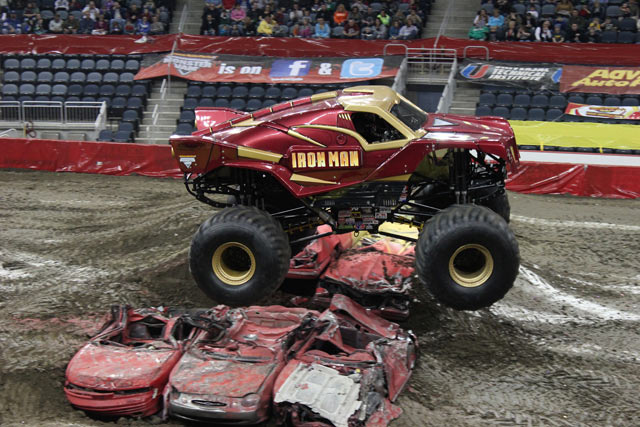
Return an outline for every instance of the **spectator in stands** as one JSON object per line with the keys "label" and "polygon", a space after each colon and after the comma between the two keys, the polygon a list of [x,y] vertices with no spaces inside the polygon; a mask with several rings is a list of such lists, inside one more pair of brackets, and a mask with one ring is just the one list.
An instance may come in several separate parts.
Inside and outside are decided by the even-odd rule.
{"label": "spectator in stands", "polygon": [[391,18],[386,12],[383,8],[377,16],[378,20],[379,18],[380,20],[384,26],[388,28],[390,26],[391,22]]}
{"label": "spectator in stands", "polygon": [[387,35],[387,29],[385,25],[384,25],[378,17],[377,19],[376,17],[374,26],[372,27],[372,31],[375,39],[386,39]]}
{"label": "spectator in stands", "polygon": [[569,42],[579,43],[584,41],[585,39],[583,30],[579,27],[577,23],[573,23],[567,33],[566,41]]}
{"label": "spectator in stands", "polygon": [[391,26],[389,29],[389,39],[395,40],[400,38],[400,34],[399,33],[401,28],[400,26],[400,22],[396,20],[392,22]]}
{"label": "spectator in stands", "polygon": [[551,32],[550,25],[551,25],[549,20],[544,20],[542,25],[536,28],[535,33],[535,40],[539,42],[548,42],[552,41],[553,35],[552,30]]}
{"label": "spectator in stands", "polygon": [[84,4],[82,3],[78,0],[71,0],[69,4],[69,10],[72,11],[82,11]]}
{"label": "spectator in stands", "polygon": [[141,19],[138,20],[136,27],[136,34],[144,35],[148,35],[150,32],[151,28],[151,24],[148,19],[146,15],[143,15]]}
{"label": "spectator in stands", "polygon": [[590,16],[594,17],[598,17],[601,20],[605,18],[606,12],[606,7],[601,6],[601,2],[598,0],[594,0],[589,8],[590,14]]}
{"label": "spectator in stands", "polygon": [[315,26],[315,29],[313,37],[318,38],[329,38],[330,34],[331,31],[329,26],[322,17],[319,17]]}
{"label": "spectator in stands", "polygon": [[66,34],[77,34],[79,29],[79,23],[75,16],[73,14],[69,14],[66,21],[64,21],[63,28],[63,32]]}
{"label": "spectator in stands", "polygon": [[339,26],[343,25],[348,18],[348,13],[345,8],[344,4],[339,4],[336,10],[333,15],[333,21],[335,25],[339,25]]}
{"label": "spectator in stands", "polygon": [[96,6],[94,1],[89,1],[89,3],[82,9],[83,15],[88,13],[91,20],[95,22],[98,18],[100,11]]}
{"label": "spectator in stands", "polygon": [[518,41],[522,42],[526,42],[531,41],[532,35],[532,33],[528,27],[524,25],[521,25],[518,29],[518,33],[517,35]]}
{"label": "spectator in stands", "polygon": [[91,34],[96,35],[105,35],[109,33],[109,26],[108,22],[104,19],[104,15],[100,14],[99,16],[98,14],[98,20],[95,22],[94,27],[91,33]]}
{"label": "spectator in stands", "polygon": [[301,10],[299,4],[294,2],[292,10],[289,13],[289,21],[294,22],[301,22],[302,18],[304,15],[303,11]]}
{"label": "spectator in stands", "polygon": [[165,33],[164,24],[159,20],[159,16],[155,14],[152,18],[152,20],[150,28],[150,34],[153,35],[158,35],[163,34]]}
{"label": "spectator in stands", "polygon": [[348,19],[353,19],[356,23],[362,21],[364,17],[363,16],[361,12],[359,7],[357,5],[353,5],[351,11],[349,12]]}
{"label": "spectator in stands", "polygon": [[554,29],[552,36],[552,42],[557,43],[563,43],[565,40],[565,35],[560,24],[555,24]]}
{"label": "spectator in stands", "polygon": [[323,20],[327,23],[331,21],[333,15],[332,14],[331,10],[330,10],[325,2],[324,1],[321,5],[320,9],[316,14],[316,19],[323,18]]}
{"label": "spectator in stands", "polygon": [[67,0],[56,0],[54,4],[54,7],[55,11],[63,10],[68,12],[69,10],[69,1]]}
{"label": "spectator in stands", "polygon": [[509,20],[507,24],[507,28],[504,32],[501,38],[501,40],[508,41],[518,41],[518,31],[516,26],[518,21],[514,20]]}
{"label": "spectator in stands", "polygon": [[238,37],[243,35],[243,32],[237,23],[234,22],[229,30],[228,35],[232,37]]}
{"label": "spectator in stands", "polygon": [[360,29],[358,25],[354,19],[350,18],[347,22],[344,27],[343,33],[345,38],[350,39],[356,39],[360,37]]}
{"label": "spectator in stands", "polygon": [[118,22],[121,29],[126,21],[127,14],[126,9],[122,8],[119,2],[115,1],[112,6],[112,7],[108,9],[106,13],[109,18],[110,22],[110,26],[113,32],[113,26],[114,22]]}
{"label": "spectator in stands", "polygon": [[535,15],[530,11],[529,11],[524,18],[522,23],[523,23],[529,32],[533,32],[536,27],[538,26],[537,23],[537,13],[536,11]]}
{"label": "spectator in stands", "polygon": [[486,40],[488,35],[489,29],[489,27],[485,25],[486,26],[480,27],[472,26],[468,34],[469,39],[474,40],[482,40],[482,41]]}
{"label": "spectator in stands", "polygon": [[243,23],[243,27],[244,35],[247,36],[255,36],[256,34],[256,29],[255,24],[251,17],[247,16],[244,20]]}
{"label": "spectator in stands", "polygon": [[63,31],[63,22],[59,14],[56,13],[54,17],[49,23],[49,32],[56,34],[61,34]]}
{"label": "spectator in stands", "polygon": [[110,24],[110,34],[117,35],[122,35],[123,33],[123,28],[120,22],[119,21],[115,21]]}
{"label": "spectator in stands", "polygon": [[303,23],[300,27],[300,37],[304,38],[308,38],[312,37],[313,33],[313,28],[310,23],[310,19],[306,17],[303,18]]}
{"label": "spectator in stands", "polygon": [[568,21],[569,29],[573,24],[577,24],[578,28],[582,30],[587,27],[586,26],[586,22],[584,18],[580,15],[579,14],[578,10],[574,9],[571,11],[571,15]]}
{"label": "spectator in stands", "polygon": [[556,14],[559,14],[569,16],[572,12],[574,9],[574,7],[570,0],[560,0],[559,4],[557,4],[556,9]]}
{"label": "spectator in stands", "polygon": [[477,28],[482,28],[488,25],[488,20],[489,18],[485,9],[480,9],[475,17],[473,22],[473,26]]}
{"label": "spectator in stands", "polygon": [[488,20],[488,25],[491,27],[495,26],[496,27],[501,28],[504,24],[504,18],[505,17],[500,14],[500,10],[498,8],[494,8],[493,13],[493,14]]}
{"label": "spectator in stands", "polygon": [[247,15],[246,16],[246,11],[238,5],[236,5],[232,10],[230,14],[230,17],[231,21],[237,24],[241,23]]}
{"label": "spectator in stands", "polygon": [[407,18],[411,18],[413,22],[417,27],[421,27],[423,26],[423,22],[422,18],[418,15],[416,10],[415,9],[411,9],[407,17]]}
{"label": "spectator in stands", "polygon": [[593,27],[596,32],[600,32],[601,31],[600,20],[598,17],[594,17],[590,23],[589,24],[588,29],[590,29]]}
{"label": "spectator in stands", "polygon": [[407,18],[405,25],[400,28],[399,33],[399,38],[404,40],[417,38],[418,32],[418,28],[414,24],[412,18]]}
{"label": "spectator in stands", "polygon": [[616,31],[617,29],[616,25],[612,22],[611,18],[607,17],[606,17],[604,21],[601,25],[601,30],[604,31]]}
{"label": "spectator in stands", "polygon": [[27,19],[31,19],[35,17],[40,13],[40,9],[36,6],[34,2],[28,2],[26,7],[23,10],[22,14],[23,18]]}
{"label": "spectator in stands", "polygon": [[584,41],[588,43],[599,43],[601,42],[601,38],[599,33],[596,29],[595,27],[590,26],[588,29],[587,33],[586,33]]}
{"label": "spectator in stands", "polygon": [[209,14],[204,16],[206,16],[205,22],[202,23],[200,31],[200,35],[214,36],[216,33],[217,24],[214,20],[213,15]]}
{"label": "spectator in stands", "polygon": [[135,24],[134,24],[130,18],[128,18],[125,22],[122,28],[123,32],[123,34],[127,35],[131,35],[135,34],[136,28]]}
{"label": "spectator in stands", "polygon": [[31,27],[31,32],[34,34],[44,34],[47,32],[45,23],[44,22],[43,18],[39,15],[37,15],[32,26]]}
{"label": "spectator in stands", "polygon": [[260,36],[272,36],[274,31],[274,23],[272,18],[270,14],[261,21],[257,29],[257,34]]}

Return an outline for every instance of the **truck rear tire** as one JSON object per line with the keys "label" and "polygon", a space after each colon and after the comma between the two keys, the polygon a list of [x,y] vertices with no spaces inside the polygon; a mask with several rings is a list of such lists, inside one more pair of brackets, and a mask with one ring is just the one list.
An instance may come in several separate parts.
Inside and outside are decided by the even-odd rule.
{"label": "truck rear tire", "polygon": [[267,213],[254,207],[234,206],[222,210],[201,225],[193,238],[189,254],[190,270],[198,286],[208,296],[218,302],[233,306],[254,304],[275,291],[282,283],[288,271],[291,254],[288,239],[280,224]]}
{"label": "truck rear tire", "polygon": [[453,205],[431,218],[426,224],[420,235],[416,248],[416,271],[420,280],[441,303],[457,310],[475,310],[489,306],[503,298],[513,285],[519,269],[519,251],[517,242],[513,233],[500,215],[485,207],[473,205]]}
{"label": "truck rear tire", "polygon": [[502,193],[489,198],[479,203],[483,206],[485,206],[500,215],[507,223],[510,222],[510,205],[506,191],[502,191]]}

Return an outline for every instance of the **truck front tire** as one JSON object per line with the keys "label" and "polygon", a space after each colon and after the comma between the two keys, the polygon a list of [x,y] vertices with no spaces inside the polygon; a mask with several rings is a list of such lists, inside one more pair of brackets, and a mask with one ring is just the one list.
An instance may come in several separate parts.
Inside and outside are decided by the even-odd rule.
{"label": "truck front tire", "polygon": [[503,298],[513,285],[519,269],[519,251],[516,239],[506,222],[500,215],[485,207],[473,205],[453,205],[436,215],[428,221],[420,235],[416,249],[416,271],[420,280],[441,303],[458,310],[475,310],[489,306]]}
{"label": "truck front tire", "polygon": [[204,222],[193,237],[189,255],[190,270],[197,284],[206,295],[220,303],[236,306],[254,304],[271,294],[281,285],[288,271],[291,254],[288,239],[280,224],[267,213],[253,207],[235,206],[224,209]]}

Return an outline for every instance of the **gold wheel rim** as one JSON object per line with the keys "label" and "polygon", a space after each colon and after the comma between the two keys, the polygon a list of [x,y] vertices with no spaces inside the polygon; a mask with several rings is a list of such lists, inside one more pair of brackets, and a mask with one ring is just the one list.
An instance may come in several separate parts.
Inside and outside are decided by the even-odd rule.
{"label": "gold wheel rim", "polygon": [[216,249],[212,257],[212,268],[216,276],[224,283],[231,286],[239,286],[244,284],[252,278],[255,272],[256,266],[255,258],[251,250],[245,245],[238,242],[229,242],[223,244]]}
{"label": "gold wheel rim", "polygon": [[492,255],[486,247],[478,244],[468,244],[460,247],[454,252],[449,261],[449,272],[451,277],[458,285],[469,288],[479,287],[487,281],[493,272],[494,262]]}

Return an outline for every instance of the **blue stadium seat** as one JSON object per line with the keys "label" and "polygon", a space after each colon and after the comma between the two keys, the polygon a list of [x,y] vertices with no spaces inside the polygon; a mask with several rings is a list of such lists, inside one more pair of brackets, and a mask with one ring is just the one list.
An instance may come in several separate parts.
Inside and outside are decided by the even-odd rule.
{"label": "blue stadium seat", "polygon": [[215,100],[214,106],[217,107],[222,108],[226,108],[230,107],[230,103],[228,99],[224,98],[219,98]]}
{"label": "blue stadium seat", "polygon": [[200,97],[202,92],[202,88],[200,86],[190,85],[189,85],[185,96],[187,97],[198,98]]}
{"label": "blue stadium seat", "polygon": [[97,141],[109,142],[113,141],[113,132],[109,129],[105,129],[101,130],[98,136]]}
{"label": "blue stadium seat", "polygon": [[534,95],[531,100],[531,106],[534,107],[546,108],[549,104],[549,99],[547,95],[544,95],[540,94],[538,95]]}
{"label": "blue stadium seat", "polygon": [[[516,107],[521,107],[525,108],[529,107],[531,103],[531,99],[529,95],[523,94],[517,94],[514,98],[513,102],[513,106]],[[512,114],[513,116],[513,112],[512,110]],[[523,119],[519,119],[517,120],[521,120]]]}
{"label": "blue stadium seat", "polygon": [[217,89],[217,95],[216,93],[217,98],[230,98],[232,94],[232,88],[228,86],[222,86]]}
{"label": "blue stadium seat", "polygon": [[525,108],[519,107],[514,107],[511,111],[510,115],[510,119],[513,120],[526,120],[527,116],[527,111]]}
{"label": "blue stadium seat", "polygon": [[71,73],[80,70],[81,63],[80,60],[76,59],[77,58],[74,58],[67,60],[65,70]]}
{"label": "blue stadium seat", "polygon": [[566,107],[567,103],[567,99],[562,95],[552,95],[549,99],[549,107],[558,108],[564,109]]}
{"label": "blue stadium seat", "polygon": [[194,111],[190,110],[183,110],[180,114],[179,118],[178,119],[178,123],[188,123],[193,124],[195,121],[195,115]]}
{"label": "blue stadium seat", "polygon": [[127,101],[125,97],[124,97],[117,96],[112,99],[111,106],[111,111],[110,115],[116,117],[121,117],[126,106]]}
{"label": "blue stadium seat", "polygon": [[179,123],[174,134],[179,135],[191,135],[195,129],[193,124],[185,123]]}
{"label": "blue stadium seat", "polygon": [[603,105],[603,101],[601,97],[599,96],[593,95],[591,95],[586,98],[586,104],[591,105]]}
{"label": "blue stadium seat", "polygon": [[528,111],[528,115],[527,119],[531,121],[544,121],[545,119],[545,110],[541,108],[530,108]]}
{"label": "blue stadium seat", "polygon": [[86,76],[85,72],[77,71],[70,74],[70,82],[73,83],[85,83],[86,81]]}
{"label": "blue stadium seat", "polygon": [[137,73],[140,68],[140,61],[134,59],[130,59],[125,62],[124,70],[129,72],[136,73]]}
{"label": "blue stadium seat", "polygon": [[138,115],[142,115],[144,107],[143,101],[142,98],[138,97],[131,97],[127,100],[127,104],[126,108],[129,109],[135,110],[140,114]]}
{"label": "blue stadium seat", "polygon": [[263,87],[259,86],[253,86],[249,91],[248,97],[250,98],[257,99],[261,99],[263,98],[265,94],[265,90]]}
{"label": "blue stadium seat", "polygon": [[291,87],[287,87],[282,91],[281,98],[284,100],[292,100],[298,97],[298,92],[296,88]]}
{"label": "blue stadium seat", "polygon": [[20,62],[18,59],[12,58],[6,58],[4,62],[3,67],[5,71],[16,71],[20,70]]}
{"label": "blue stadium seat", "polygon": [[83,96],[97,97],[99,95],[100,89],[98,85],[94,84],[88,84],[84,87]]}
{"label": "blue stadium seat", "polygon": [[96,64],[95,68],[97,72],[98,71],[104,73],[108,72],[110,68],[110,61],[107,59],[97,59]]}
{"label": "blue stadium seat", "polygon": [[63,97],[67,95],[68,88],[67,85],[61,84],[55,84],[52,88],[52,95],[55,96],[61,96]]}
{"label": "blue stadium seat", "polygon": [[20,77],[20,82],[23,83],[32,83],[36,82],[37,78],[37,74],[33,71],[22,71]]}
{"label": "blue stadium seat", "polygon": [[640,103],[637,97],[625,97],[622,101],[622,105],[625,106],[640,106]]}
{"label": "blue stadium seat", "polygon": [[138,97],[142,98],[146,100],[148,93],[147,86],[143,84],[134,84],[132,87],[131,96]]}
{"label": "blue stadium seat", "polygon": [[39,71],[49,71],[52,67],[52,61],[48,58],[39,58],[37,61],[36,66],[36,70]]}
{"label": "blue stadium seat", "polygon": [[102,83],[102,74],[98,72],[91,72],[87,74],[86,82],[89,83],[93,83],[97,84]]}
{"label": "blue stadium seat", "polygon": [[95,69],[96,63],[95,65],[95,60],[91,59],[83,59],[81,62],[80,69],[86,73],[94,71]]}
{"label": "blue stadium seat", "polygon": [[29,70],[34,71],[36,70],[36,63],[35,59],[31,58],[23,58],[20,62],[20,69],[23,71]]}
{"label": "blue stadium seat", "polygon": [[2,95],[4,99],[8,96],[17,96],[19,92],[19,87],[15,84],[6,84],[2,86]]}
{"label": "blue stadium seat", "polygon": [[202,97],[215,98],[216,96],[216,92],[217,88],[216,87],[211,85],[207,85],[207,86],[202,87],[201,95]]}
{"label": "blue stadium seat", "polygon": [[56,71],[62,71],[66,70],[66,60],[62,58],[56,58],[52,61],[51,66],[51,70],[55,72]]}
{"label": "blue stadium seat", "polygon": [[483,105],[492,107],[494,106],[496,101],[496,97],[494,93],[486,92],[480,94],[480,96],[478,101],[478,105]]}
{"label": "blue stadium seat", "polygon": [[243,111],[246,107],[246,102],[244,99],[240,98],[233,98],[230,103],[230,108],[234,109],[235,110]]}
{"label": "blue stadium seat", "polygon": [[50,84],[42,83],[43,84],[38,84],[36,87],[35,94],[38,96],[50,96],[52,92],[52,87]]}
{"label": "blue stadium seat", "polygon": [[621,16],[622,16],[622,12],[619,6],[615,5],[611,5],[606,8],[606,17],[617,18]]}
{"label": "blue stadium seat", "polygon": [[131,86],[130,86],[126,84],[118,84],[116,88],[116,96],[123,97],[129,97],[131,94]]}
{"label": "blue stadium seat", "polygon": [[613,30],[609,30],[607,31],[603,31],[601,34],[601,42],[604,43],[616,43],[617,41],[617,35],[618,37],[617,31]]}
{"label": "blue stadium seat", "polygon": [[134,74],[129,72],[123,72],[125,73],[121,73],[119,77],[119,82],[122,83],[133,84],[134,80]]}
{"label": "blue stadium seat", "polygon": [[581,104],[585,104],[585,98],[581,95],[575,94],[573,94],[568,97],[568,102],[573,103]]}
{"label": "blue stadium seat", "polygon": [[617,43],[626,44],[634,44],[636,39],[636,35],[634,32],[628,31],[620,31],[618,34]]}
{"label": "blue stadium seat", "polygon": [[476,108],[475,115],[478,116],[490,116],[494,113],[492,113],[492,108],[488,106],[484,105],[480,105]]}
{"label": "blue stadium seat", "polygon": [[112,84],[102,84],[99,91],[99,95],[103,97],[111,97],[115,95],[115,86]]}
{"label": "blue stadium seat", "polygon": [[112,72],[108,72],[104,74],[103,79],[103,83],[108,83],[117,84],[119,80],[119,76],[118,73]]}
{"label": "blue stadium seat", "polygon": [[277,104],[277,102],[273,99],[265,99],[262,103],[262,107],[260,108],[267,108],[272,106],[273,105]]}
{"label": "blue stadium seat", "polygon": [[35,87],[33,84],[29,83],[24,83],[19,86],[19,94],[22,95],[31,96],[35,95]]}
{"label": "blue stadium seat", "polygon": [[620,98],[616,96],[607,96],[604,100],[604,105],[607,106],[621,106],[622,104],[622,102]]}
{"label": "blue stadium seat", "polygon": [[299,90],[298,97],[303,98],[305,97],[309,97],[313,95],[313,89],[306,87]]}
{"label": "blue stadium seat", "polygon": [[241,99],[247,98],[249,90],[246,86],[242,85],[233,88],[232,93],[232,98],[243,98]]}
{"label": "blue stadium seat", "polygon": [[137,110],[128,109],[123,112],[121,125],[123,123],[131,123],[133,126],[136,133],[139,129],[139,116]]}
{"label": "blue stadium seat", "polygon": [[545,120],[548,121],[557,121],[561,118],[564,113],[564,109],[553,108],[549,108],[546,113]]}
{"label": "blue stadium seat", "polygon": [[38,73],[37,77],[37,81],[40,83],[52,83],[53,81],[53,74],[49,71],[42,71]]}
{"label": "blue stadium seat", "polygon": [[498,106],[492,109],[492,115],[501,117],[507,119],[511,118],[510,117],[510,109],[506,107],[502,106]]}
{"label": "blue stadium seat", "polygon": [[198,105],[198,99],[196,98],[186,98],[182,107],[183,110],[194,110]]}
{"label": "blue stadium seat", "polygon": [[69,83],[70,81],[70,76],[68,72],[64,71],[59,71],[54,74],[54,83]]}
{"label": "blue stadium seat", "polygon": [[258,99],[252,98],[254,99],[249,99],[246,106],[246,111],[251,112],[251,111],[255,111],[261,108],[261,106],[262,102]]}
{"label": "blue stadium seat", "polygon": [[4,73],[3,78],[3,82],[4,84],[11,83],[15,83],[13,84],[20,82],[20,74],[16,71],[9,71]]}
{"label": "blue stadium seat", "polygon": [[113,136],[113,141],[116,142],[123,142],[121,143],[133,142],[132,136],[132,132],[123,130],[117,130]]}
{"label": "blue stadium seat", "polygon": [[268,88],[265,92],[264,98],[270,100],[279,100],[281,97],[281,92],[280,88],[273,86]]}
{"label": "blue stadium seat", "polygon": [[111,62],[110,68],[112,71],[119,72],[123,71],[125,67],[125,62],[121,59],[112,59]]}
{"label": "blue stadium seat", "polygon": [[511,106],[513,103],[513,96],[510,94],[505,93],[501,93],[497,95],[495,105],[498,106]]}

